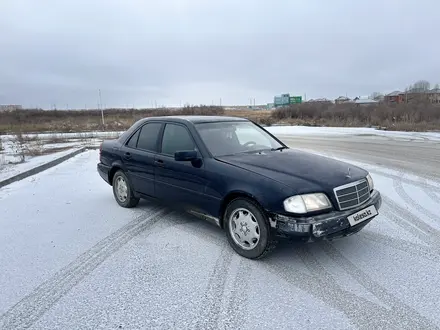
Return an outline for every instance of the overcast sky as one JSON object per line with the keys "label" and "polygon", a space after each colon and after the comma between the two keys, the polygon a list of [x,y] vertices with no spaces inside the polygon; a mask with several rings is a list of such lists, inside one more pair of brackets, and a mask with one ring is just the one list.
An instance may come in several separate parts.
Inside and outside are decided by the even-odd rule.
{"label": "overcast sky", "polygon": [[151,106],[155,102],[166,105],[219,103],[221,98],[223,104],[249,104],[249,98],[255,98],[257,104],[272,102],[273,96],[284,92],[309,98],[367,95],[375,91],[388,92],[401,89],[419,79],[429,80],[431,84],[440,83],[440,1],[436,0],[230,0],[52,0],[0,0],[0,104],[19,104],[49,108],[54,104],[59,108],[97,107],[99,88],[102,92],[102,103],[108,106]]}

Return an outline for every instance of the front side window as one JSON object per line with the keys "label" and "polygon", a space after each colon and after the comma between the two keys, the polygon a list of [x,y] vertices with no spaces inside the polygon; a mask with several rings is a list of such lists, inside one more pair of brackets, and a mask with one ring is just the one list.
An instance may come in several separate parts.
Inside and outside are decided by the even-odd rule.
{"label": "front side window", "polygon": [[160,131],[162,124],[160,123],[148,123],[142,127],[139,136],[137,146],[138,149],[141,149],[149,151],[157,151],[157,144]]}
{"label": "front side window", "polygon": [[214,123],[205,123],[197,124],[196,128],[202,139],[207,147],[214,156],[220,156],[231,155],[239,153],[266,150],[270,150],[282,147],[283,146],[265,131],[251,122],[216,122]]}
{"label": "front side window", "polygon": [[168,155],[174,156],[175,152],[180,151],[196,150],[196,147],[192,138],[188,130],[184,126],[173,124],[166,124],[163,136],[162,145],[162,153]]}

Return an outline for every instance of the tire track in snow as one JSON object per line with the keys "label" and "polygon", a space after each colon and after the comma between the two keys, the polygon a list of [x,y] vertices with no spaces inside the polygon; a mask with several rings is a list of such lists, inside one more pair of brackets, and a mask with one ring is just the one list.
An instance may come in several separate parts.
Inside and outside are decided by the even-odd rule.
{"label": "tire track in snow", "polygon": [[[438,186],[432,185],[428,183],[425,178],[422,178],[426,181],[423,182],[417,181],[411,179],[405,178],[400,177],[400,176],[380,171],[380,170],[368,168],[370,173],[389,178],[395,180],[400,180],[401,182],[416,186],[424,189],[428,189],[434,192],[440,193],[440,187]],[[418,175],[420,177],[421,177],[419,173]]]}
{"label": "tire track in snow", "polygon": [[[378,328],[410,329],[422,329],[421,323],[427,326],[423,328],[437,329],[435,324],[405,307],[402,313],[398,313],[394,310],[385,308],[364,298],[345,290],[327,270],[318,261],[309,250],[307,245],[298,245],[297,253],[312,275],[299,271],[295,266],[285,262],[281,263],[276,261],[269,257],[258,262],[264,269],[282,279],[291,285],[305,291],[312,296],[345,314],[349,320],[359,328],[364,329]],[[246,296],[241,297],[235,291],[229,300],[228,312],[236,310],[235,314],[230,318],[229,322],[222,326],[225,328],[234,328],[242,314],[242,304],[247,300]],[[208,233],[196,233],[188,228],[188,233],[195,235],[201,239],[219,244],[225,242],[216,236]],[[394,297],[383,297],[379,287],[372,292],[378,299],[387,303],[391,301],[397,309],[401,308],[400,302]],[[430,249],[417,244],[412,252],[420,255],[424,253],[423,248]],[[367,278],[363,283],[367,282],[367,288],[376,285],[372,280]],[[243,279],[243,275],[238,274],[242,272],[238,270],[234,281]],[[437,256],[431,252],[427,257],[438,260]],[[208,326],[196,328],[215,328],[215,323]],[[418,231],[422,238],[426,239],[425,233]],[[239,267],[246,267],[246,260],[244,260]],[[397,244],[403,244],[407,241],[399,242]],[[220,302],[222,298],[215,298]],[[234,309],[241,304],[238,310]],[[399,321],[394,319],[399,316]],[[356,270],[350,272],[356,273]],[[398,221],[403,222],[400,218]],[[416,229],[408,224],[411,228]]]}
{"label": "tire track in snow", "polygon": [[390,236],[384,235],[374,232],[370,232],[365,230],[365,231],[360,233],[358,236],[366,240],[388,246],[406,253],[413,255],[413,256],[423,258],[432,261],[436,262],[440,262],[440,254],[434,254],[432,248],[411,242],[401,239],[395,238]]}
{"label": "tire track in snow", "polygon": [[426,185],[427,185],[427,187],[423,189],[424,193],[433,201],[438,204],[440,204],[440,198],[436,195],[434,190],[433,189],[428,187],[428,185],[425,178],[421,178],[421,182]]}
{"label": "tire track in snow", "polygon": [[[248,279],[247,275],[250,271],[252,266],[252,262],[240,256],[235,256],[235,253],[230,246],[224,233],[221,229],[189,214],[189,217],[197,219],[202,224],[207,226],[205,227],[199,225],[195,226],[190,225],[186,226],[179,226],[179,231],[182,231],[199,240],[222,247],[222,249],[211,274],[208,281],[208,285],[203,296],[201,306],[203,306],[199,317],[194,329],[217,329],[221,327],[226,329],[233,328],[239,328],[238,319],[243,316],[243,306],[245,305],[247,298],[242,292],[238,295],[237,288],[241,286],[241,288],[248,286]],[[226,309],[226,316],[219,317],[222,312],[222,304],[227,290],[226,285],[229,269],[231,265],[233,257],[240,258],[233,281],[233,288],[229,297]],[[226,319],[224,324],[219,324],[221,319]],[[215,235],[219,233],[224,235]]]}
{"label": "tire track in snow", "polygon": [[95,245],[38,287],[30,294],[21,300],[0,317],[0,327],[6,329],[22,329],[29,328],[34,323],[48,310],[73,288],[110,256],[117,251],[130,240],[144,231],[152,227],[157,221],[172,212],[171,210],[160,207],[155,207],[148,213],[137,218],[102,240]]}
{"label": "tire track in snow", "polygon": [[242,325],[239,320],[244,320],[246,319],[244,310],[247,304],[249,285],[249,278],[252,271],[253,266],[252,261],[245,259],[244,257],[238,256],[240,259],[238,267],[236,274],[234,278],[232,291],[228,303],[226,310],[226,320],[223,326],[224,329],[239,329]]}
{"label": "tire track in snow", "polygon": [[[392,221],[398,226],[421,241],[429,245],[432,243],[432,240],[428,233],[420,227],[415,227],[412,222],[410,222],[406,216],[400,216],[395,210],[391,208],[385,203],[381,211],[381,212],[387,219]],[[414,223],[417,224],[417,222]],[[416,220],[419,221],[421,220]]]}
{"label": "tire track in snow", "polygon": [[[421,220],[416,216],[407,210],[402,208],[398,204],[384,196],[383,196],[385,204],[382,210],[382,214],[397,225],[427,245],[427,248],[414,243],[408,242],[409,248],[408,253],[418,254],[417,250],[422,250],[427,249],[426,254],[423,256],[428,259],[436,258],[434,256],[440,256],[440,231],[430,226]],[[415,227],[409,223],[411,223],[417,226]],[[391,240],[389,245],[393,245]]]}
{"label": "tire track in snow", "polygon": [[217,329],[219,316],[221,310],[221,306],[224,295],[227,277],[233,254],[232,250],[227,244],[223,244],[220,254],[217,259],[213,270],[209,278],[209,281],[206,289],[204,293],[202,304],[201,303],[202,308],[200,312],[197,324],[196,329]]}
{"label": "tire track in snow", "polygon": [[[420,315],[409,308],[405,308],[404,312],[400,312],[394,308],[387,309],[362,297],[356,295],[342,288],[336,280],[318,261],[306,246],[299,246],[298,251],[299,255],[305,265],[311,274],[307,276],[293,267],[295,266],[284,263],[270,263],[266,266],[268,271],[281,278],[292,285],[306,292],[317,299],[322,301],[331,307],[344,313],[347,318],[357,327],[361,329],[408,329],[412,330],[417,329],[438,329],[438,327],[429,320]],[[378,293],[380,300],[385,301],[389,300],[380,290]],[[401,308],[403,304],[395,303]]]}
{"label": "tire track in snow", "polygon": [[410,327],[407,329],[415,329],[420,328],[433,329],[438,328],[432,321],[423,316],[417,311],[386,290],[382,285],[372,279],[363,271],[348,259],[336,248],[329,242],[324,241],[322,245],[322,250],[340,267],[368,291],[381,301],[391,307],[391,313],[400,320],[402,326]]}
{"label": "tire track in snow", "polygon": [[408,195],[406,191],[404,189],[402,184],[402,180],[398,179],[394,179],[393,182],[393,186],[399,196],[407,203],[423,214],[435,221],[440,221],[440,217],[424,207],[413,199],[412,197]]}
{"label": "tire track in snow", "polygon": [[417,228],[410,226],[420,232],[422,232],[427,236],[431,238],[431,240],[437,241],[440,237],[440,230],[432,226],[425,222],[415,215],[409,210],[405,209],[395,202],[386,196],[382,196],[383,200],[385,204],[392,213],[398,216],[400,220],[394,216],[391,220],[394,220],[397,224],[401,225],[405,221],[409,223],[414,224]]}

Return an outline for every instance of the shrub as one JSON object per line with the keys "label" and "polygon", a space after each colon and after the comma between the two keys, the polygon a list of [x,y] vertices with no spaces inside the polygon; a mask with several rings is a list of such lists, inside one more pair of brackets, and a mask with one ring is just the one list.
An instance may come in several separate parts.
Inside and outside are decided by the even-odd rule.
{"label": "shrub", "polygon": [[271,117],[278,121],[306,121],[311,124],[316,123],[336,126],[386,126],[391,129],[406,128],[411,128],[415,130],[420,130],[440,127],[440,105],[425,103],[389,105],[383,103],[365,106],[361,106],[356,104],[308,103],[300,104],[292,105],[274,110]]}
{"label": "shrub", "polygon": [[26,132],[41,132],[45,131],[62,132],[76,132],[96,130],[124,130],[131,126],[134,122],[142,118],[156,116],[181,115],[224,115],[225,111],[222,107],[201,105],[199,106],[186,106],[180,109],[104,109],[104,115],[105,127],[102,125],[101,110],[71,110],[67,111],[55,110],[25,109],[2,113],[0,120],[0,132],[11,132],[19,130]]}
{"label": "shrub", "polygon": [[22,163],[25,161],[26,149],[26,143],[23,135],[21,131],[15,134],[14,135],[12,141],[11,139],[12,145],[12,152],[15,157],[19,160],[15,162],[18,163]]}

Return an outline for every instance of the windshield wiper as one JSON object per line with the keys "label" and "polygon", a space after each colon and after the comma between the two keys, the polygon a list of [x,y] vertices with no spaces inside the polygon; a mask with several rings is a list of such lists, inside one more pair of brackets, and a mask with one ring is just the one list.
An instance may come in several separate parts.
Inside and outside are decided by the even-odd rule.
{"label": "windshield wiper", "polygon": [[280,151],[278,150],[288,149],[288,147],[286,146],[282,146],[277,148],[272,148],[271,151]]}

